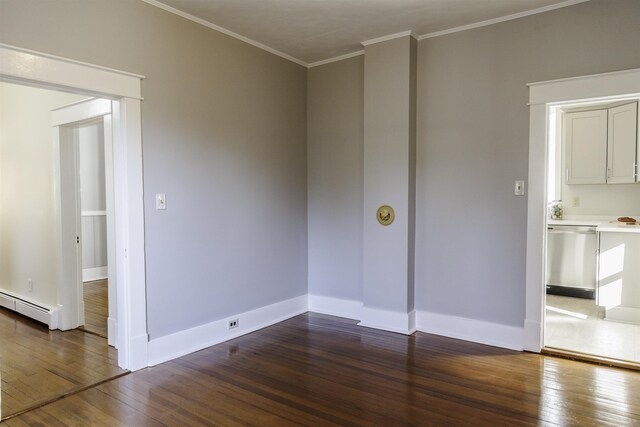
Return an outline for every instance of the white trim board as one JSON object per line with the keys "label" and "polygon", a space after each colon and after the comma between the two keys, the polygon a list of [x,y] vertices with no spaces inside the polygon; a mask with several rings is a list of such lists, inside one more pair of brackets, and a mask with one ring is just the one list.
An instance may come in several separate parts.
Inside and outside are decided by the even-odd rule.
{"label": "white trim board", "polygon": [[441,314],[425,311],[417,311],[417,330],[422,332],[493,346],[521,351],[523,350],[523,340],[524,328],[511,326],[478,320]]}
{"label": "white trim board", "polygon": [[308,68],[310,68],[327,64],[359,56],[365,54],[364,50],[359,50],[354,52],[353,52],[323,60],[318,61],[308,64]]}
{"label": "white trim board", "polygon": [[308,311],[323,314],[331,315],[350,319],[359,320],[361,319],[361,313],[363,304],[359,301],[342,299],[317,295],[308,294]]}
{"label": "white trim board", "polygon": [[33,86],[59,90],[64,90],[76,93],[81,92],[108,98],[126,97],[141,100],[140,82],[144,77],[111,69],[51,55],[0,43],[0,80],[13,81]]}
{"label": "white trim board", "polygon": [[419,35],[410,30],[401,32],[387,35],[360,42],[362,46],[366,46],[399,38],[410,36],[417,40]]}
{"label": "white trim board", "polygon": [[[308,311],[308,301],[307,294],[294,298],[235,315],[206,324],[149,341],[149,366],[153,366],[203,349],[255,331],[275,324]],[[228,322],[233,319],[239,319],[238,328],[228,329]]]}
{"label": "white trim board", "polygon": [[416,312],[412,311],[409,313],[397,312],[367,307],[363,307],[361,311],[361,321],[357,324],[361,326],[409,335],[410,335],[416,331]]}
{"label": "white trim board", "polygon": [[418,40],[422,40],[432,38],[463,31],[488,26],[499,23],[517,19],[562,8],[590,1],[588,0],[570,0],[542,7],[509,15],[478,22],[426,34],[418,36]]}

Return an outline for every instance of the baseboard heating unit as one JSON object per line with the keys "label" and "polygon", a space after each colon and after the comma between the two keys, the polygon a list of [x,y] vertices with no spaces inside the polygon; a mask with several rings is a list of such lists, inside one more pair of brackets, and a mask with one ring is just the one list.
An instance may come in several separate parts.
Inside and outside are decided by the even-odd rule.
{"label": "baseboard heating unit", "polygon": [[7,292],[0,290],[0,306],[8,309],[48,325],[49,329],[58,329],[58,309],[55,309],[29,301],[25,299]]}

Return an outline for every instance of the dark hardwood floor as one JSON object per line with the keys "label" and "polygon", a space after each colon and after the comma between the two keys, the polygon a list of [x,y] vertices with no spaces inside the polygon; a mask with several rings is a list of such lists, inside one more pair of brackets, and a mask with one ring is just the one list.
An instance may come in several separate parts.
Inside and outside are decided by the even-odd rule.
{"label": "dark hardwood floor", "polygon": [[117,365],[117,351],[108,346],[106,339],[77,330],[63,332],[59,331],[49,331],[45,325],[0,307],[0,342],[1,410],[3,418],[29,408],[34,407],[63,395],[124,373]]}
{"label": "dark hardwood floor", "polygon": [[105,338],[108,336],[108,291],[107,280],[97,280],[83,283],[83,292],[85,308],[85,323],[81,329],[94,333]]}
{"label": "dark hardwood floor", "polygon": [[421,333],[409,337],[357,326],[355,321],[309,313],[253,333],[160,365],[119,378],[8,420],[6,426],[62,426],[81,425],[102,426],[309,425],[384,425],[487,425],[491,426],[536,425],[603,425],[620,426],[640,424],[640,373],[547,356],[512,351]]}

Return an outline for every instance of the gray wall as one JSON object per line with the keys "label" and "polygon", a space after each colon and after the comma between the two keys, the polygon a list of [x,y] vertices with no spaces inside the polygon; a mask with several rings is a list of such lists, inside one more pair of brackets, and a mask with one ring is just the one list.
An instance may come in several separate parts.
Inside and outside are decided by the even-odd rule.
{"label": "gray wall", "polygon": [[[66,0],[53,2],[36,0],[0,0],[0,42],[146,75],[142,85],[142,129],[143,137],[148,324],[151,339],[307,293],[306,130],[306,70],[298,65],[140,1],[118,0]],[[154,193],[167,193],[167,211],[154,210]]]}
{"label": "gray wall", "polygon": [[309,293],[351,300],[362,300],[363,135],[363,56],[353,58],[309,69],[308,79],[308,223],[309,255]]}
{"label": "gray wall", "polygon": [[[527,179],[529,116],[527,83],[531,82],[640,67],[640,2],[636,0],[593,0],[586,3],[495,25],[420,41],[418,55],[417,128],[416,309],[522,327],[525,311],[525,263],[527,198],[513,196],[513,180]],[[311,126],[316,119],[310,92],[309,126],[310,154],[313,141],[331,130],[333,138],[351,142],[333,146],[322,162],[326,175],[359,146],[347,130],[329,123]],[[323,71],[310,70],[309,85],[323,88],[325,94],[346,87],[360,87],[363,83],[362,73],[355,71],[338,76],[338,72],[349,59],[321,67]],[[338,98],[323,97],[323,112],[345,105],[356,105],[352,111],[342,114],[356,128],[363,117],[356,96],[344,90]],[[330,284],[341,272],[326,269],[320,281],[310,272],[310,283],[315,283],[313,293],[342,297]],[[348,185],[354,198],[361,181],[353,179],[323,187],[322,200],[328,203]],[[323,237],[325,247],[340,246],[340,233],[327,229]],[[309,219],[315,218],[318,195],[309,185]],[[354,217],[343,228],[360,229],[362,222]],[[309,249],[310,265],[316,264],[318,254]],[[323,213],[341,207],[337,203],[332,206],[322,205]]]}
{"label": "gray wall", "polygon": [[578,5],[477,29],[424,40],[419,43],[418,110],[418,137],[416,303],[418,309],[522,327],[525,311],[525,262],[527,198],[513,196],[514,180],[528,178],[528,91],[525,83],[640,67],[640,2],[636,0],[594,0]]}

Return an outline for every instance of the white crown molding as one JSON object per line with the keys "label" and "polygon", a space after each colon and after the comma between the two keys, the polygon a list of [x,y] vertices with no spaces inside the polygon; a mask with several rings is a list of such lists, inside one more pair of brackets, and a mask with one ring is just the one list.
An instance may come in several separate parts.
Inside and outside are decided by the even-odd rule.
{"label": "white crown molding", "polygon": [[330,63],[339,61],[343,60],[362,55],[364,55],[364,50],[361,50],[349,53],[335,57],[315,62],[308,64],[308,68],[310,68],[323,65]]}
{"label": "white crown molding", "polygon": [[491,25],[528,16],[571,6],[589,1],[590,0],[568,0],[563,2],[543,7],[492,19],[439,31],[425,34],[418,36],[418,40],[422,40],[454,33]]}
{"label": "white crown molding", "polygon": [[[301,60],[270,47],[261,43],[200,18],[174,8],[156,0],[140,0],[150,5],[154,6],[235,38],[266,51],[305,67],[310,68],[346,59],[364,54],[363,50],[348,53],[334,57],[310,63]],[[568,0],[560,3],[505,16],[444,30],[436,32],[419,35],[412,31],[405,31],[368,40],[360,43],[365,46],[406,36],[412,36],[418,41],[495,24],[532,15],[566,7],[589,1],[590,0]]]}
{"label": "white crown molding", "polygon": [[418,40],[418,35],[411,30],[401,32],[387,35],[368,40],[361,42],[362,46],[366,46],[370,45],[403,37],[410,36]]}
{"label": "white crown molding", "polygon": [[155,0],[140,0],[146,3],[187,19],[237,39],[263,50],[288,60],[304,67],[308,68],[309,65],[305,62],[268,46],[247,37],[241,35],[205,20],[179,10]]}

